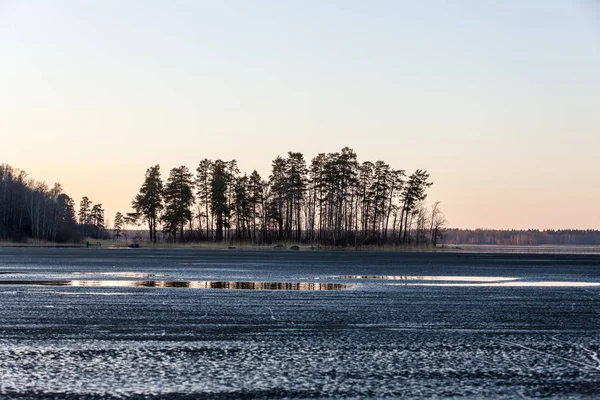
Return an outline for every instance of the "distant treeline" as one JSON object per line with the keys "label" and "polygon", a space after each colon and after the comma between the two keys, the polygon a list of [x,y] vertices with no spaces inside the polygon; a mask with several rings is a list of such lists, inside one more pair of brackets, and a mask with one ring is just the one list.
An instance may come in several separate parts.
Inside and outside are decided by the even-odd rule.
{"label": "distant treeline", "polygon": [[91,236],[96,238],[107,237],[108,234],[104,228],[104,211],[100,203],[92,206],[88,199],[84,198],[80,206],[80,222],[77,221],[73,199],[63,192],[60,184],[56,183],[53,187],[48,187],[45,183],[29,178],[25,172],[5,164],[0,164],[0,240],[21,241],[31,238],[41,241],[66,242],[80,242],[85,236]]}
{"label": "distant treeline", "polygon": [[600,245],[600,231],[596,230],[496,230],[477,229],[475,230],[455,229],[446,229],[444,232],[443,242],[450,244],[504,245]]}
{"label": "distant treeline", "polygon": [[427,209],[424,204],[431,183],[427,171],[417,170],[408,175],[402,170],[395,169],[383,161],[359,163],[356,153],[346,146],[340,152],[319,154],[307,164],[302,153],[289,152],[286,157],[279,156],[272,161],[271,174],[264,180],[256,170],[249,174],[241,173],[235,160],[228,161],[203,159],[198,165],[194,175],[185,165],[171,169],[167,180],[163,183],[159,164],[148,168],[139,192],[132,202],[133,212],[115,216],[115,228],[118,235],[125,224],[138,223],[147,225],[150,239],[156,242],[166,237],[171,241],[190,241],[271,243],[277,241],[289,241],[339,246],[398,244],[435,244],[445,222],[438,203]]}

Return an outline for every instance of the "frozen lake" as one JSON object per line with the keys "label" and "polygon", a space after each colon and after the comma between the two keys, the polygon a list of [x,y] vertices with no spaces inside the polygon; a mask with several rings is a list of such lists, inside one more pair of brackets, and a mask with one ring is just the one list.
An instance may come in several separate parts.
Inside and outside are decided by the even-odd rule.
{"label": "frozen lake", "polygon": [[42,398],[96,399],[119,398],[366,398],[401,397],[600,398],[600,255],[428,253],[272,252],[185,250],[0,248],[0,397],[15,399]]}

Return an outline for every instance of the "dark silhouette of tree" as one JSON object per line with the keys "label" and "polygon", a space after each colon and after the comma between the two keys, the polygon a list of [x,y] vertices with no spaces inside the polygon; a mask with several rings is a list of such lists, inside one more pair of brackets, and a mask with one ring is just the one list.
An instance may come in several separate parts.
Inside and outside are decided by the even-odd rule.
{"label": "dark silhouette of tree", "polygon": [[274,160],[272,162],[272,171],[269,177],[270,193],[268,215],[268,219],[273,222],[276,230],[276,236],[278,240],[284,239],[284,224],[286,212],[286,200],[288,188],[288,183],[286,180],[286,172],[287,166],[286,160],[279,156]]}
{"label": "dark silhouette of tree", "polygon": [[150,236],[150,240],[156,243],[157,239],[157,225],[164,207],[163,200],[163,184],[160,173],[160,166],[156,165],[146,170],[145,179],[138,193],[132,202],[132,206],[135,210],[135,214],[129,214],[130,218],[135,217],[143,217],[148,225]]}
{"label": "dark silhouette of tree", "polygon": [[48,204],[51,200],[48,187],[44,182],[39,182],[32,179],[27,181],[27,188],[30,190],[26,190],[24,197],[30,223],[30,236],[36,238],[43,236],[45,233],[45,225],[47,221],[46,214],[48,211]]}
{"label": "dark silhouette of tree", "polygon": [[235,182],[240,172],[236,160],[231,160],[226,163],[226,175],[225,173],[226,181],[226,189],[227,207],[227,211],[225,215],[225,222],[224,227],[226,231],[226,239],[229,240],[231,239],[231,235],[230,231],[235,222],[231,219],[235,217],[234,213],[235,209],[234,201],[235,203],[235,194],[236,186]]}
{"label": "dark silhouette of tree", "polygon": [[91,233],[94,238],[99,239],[103,234],[105,229],[104,222],[105,224],[104,214],[104,210],[101,204],[95,204],[92,208],[90,213],[89,222]]}
{"label": "dark silhouette of tree", "polygon": [[438,201],[432,205],[430,221],[430,228],[429,232],[431,244],[435,247],[437,246],[438,239],[442,238],[445,225],[447,221],[440,207],[440,202]]}
{"label": "dark silhouette of tree", "polygon": [[417,170],[412,174],[411,174],[404,186],[401,197],[403,204],[402,214],[404,218],[404,223],[399,227],[401,232],[404,228],[403,242],[406,243],[408,242],[410,227],[408,220],[411,215],[415,210],[420,202],[426,199],[426,189],[432,185],[432,182],[428,182],[429,174],[423,170]]}
{"label": "dark silhouette of tree", "polygon": [[199,222],[200,230],[202,230],[202,218],[205,222],[206,238],[208,240],[212,240],[212,223],[210,206],[211,208],[211,180],[213,164],[211,160],[207,159],[200,160],[200,162],[196,170],[196,180],[197,196],[196,196],[199,208],[198,218]]}
{"label": "dark silhouette of tree", "polygon": [[57,228],[56,235],[52,240],[59,242],[75,241],[79,239],[79,236],[75,211],[74,200],[67,195],[62,193],[57,196]]}
{"label": "dark silhouette of tree", "polygon": [[[322,208],[323,184],[323,168],[325,157],[325,153],[321,153],[312,159],[308,172],[307,199],[307,238],[309,242],[313,243],[320,240],[322,235],[323,227],[321,223]],[[317,228],[317,223],[319,224]]]}
{"label": "dark silhouette of tree", "polygon": [[371,230],[373,235],[377,237],[377,242],[381,243],[381,238],[379,236],[383,231],[382,222],[384,219],[387,209],[388,193],[390,190],[390,169],[389,165],[382,161],[378,161],[375,163],[373,180],[371,186],[370,192],[372,196],[372,204],[373,208],[372,219],[372,225]]}
{"label": "dark silhouette of tree", "polygon": [[[254,170],[248,180],[248,204],[250,216],[251,230],[251,238],[252,242],[256,243],[260,242],[258,238],[258,233],[264,234],[263,228],[265,228],[263,220],[264,210],[264,195],[266,184],[256,170]],[[257,231],[257,225],[259,228]]]}
{"label": "dark silhouette of tree", "polygon": [[114,219],[114,235],[117,240],[121,237],[121,233],[123,229],[125,222],[123,215],[119,212],[117,212]]}
{"label": "dark silhouette of tree", "polygon": [[249,239],[251,210],[250,204],[249,183],[249,179],[247,175],[235,178],[234,183],[234,195],[233,214],[235,218],[235,238],[238,240],[244,240]]}
{"label": "dark silhouette of tree", "polygon": [[24,171],[16,169],[6,164],[0,164],[0,239],[4,240],[19,241],[29,238],[45,241],[80,241],[80,235],[75,218],[72,199],[62,192],[61,186],[57,182],[51,189],[43,182],[27,179],[27,175]]}
{"label": "dark silhouette of tree", "polygon": [[192,219],[191,206],[194,200],[193,189],[193,176],[185,166],[180,166],[171,170],[164,189],[165,214],[161,217],[164,224],[164,229],[171,234],[175,241],[177,231],[179,230],[181,242],[184,238],[184,228],[186,223]]}
{"label": "dark silhouette of tree", "polygon": [[92,203],[86,195],[81,200],[78,215],[79,223],[83,237],[87,236],[90,223],[91,215],[91,209]]}
{"label": "dark silhouette of tree", "polygon": [[357,155],[353,150],[345,146],[340,153],[338,161],[339,180],[338,213],[338,236],[337,241],[346,244],[350,244],[355,210],[355,203],[357,199],[358,171],[358,166]]}
{"label": "dark silhouette of tree", "polygon": [[306,163],[302,154],[298,152],[288,152],[288,157],[284,164],[285,167],[284,178],[287,185],[284,185],[286,192],[286,230],[288,239],[293,239],[297,241],[301,241],[302,227],[302,209],[305,193],[307,186],[307,171]]}
{"label": "dark silhouette of tree", "polygon": [[213,215],[216,222],[216,228],[215,240],[218,242],[222,242],[224,237],[223,232],[224,227],[228,222],[228,217],[229,209],[226,196],[228,181],[229,181],[227,169],[227,164],[220,159],[215,161],[212,167],[211,182],[211,206]]}
{"label": "dark silhouette of tree", "polygon": [[369,161],[364,161],[359,168],[358,191],[358,195],[361,205],[361,220],[363,245],[369,243],[372,239],[369,230],[369,223],[372,218],[372,212],[374,200],[373,199],[373,194],[371,191],[372,182],[374,178],[374,164]]}

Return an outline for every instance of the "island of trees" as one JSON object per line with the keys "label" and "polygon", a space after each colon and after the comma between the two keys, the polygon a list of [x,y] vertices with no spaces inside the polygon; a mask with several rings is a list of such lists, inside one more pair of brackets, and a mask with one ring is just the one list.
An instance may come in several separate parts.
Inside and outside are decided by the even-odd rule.
{"label": "island of trees", "polygon": [[171,241],[242,242],[265,244],[277,242],[291,242],[317,244],[329,246],[353,246],[394,244],[435,245],[446,222],[437,202],[428,209],[425,205],[427,190],[432,184],[427,171],[420,169],[408,174],[382,161],[360,163],[354,151],[346,146],[339,152],[319,154],[308,163],[300,152],[288,152],[286,157],[279,156],[273,160],[270,175],[265,180],[256,170],[249,173],[241,173],[235,160],[201,160],[193,173],[185,165],[171,169],[167,179],[163,181],[159,164],[148,168],[142,186],[132,202],[133,212],[117,215],[114,220],[147,225],[149,239],[154,242],[164,239]]}

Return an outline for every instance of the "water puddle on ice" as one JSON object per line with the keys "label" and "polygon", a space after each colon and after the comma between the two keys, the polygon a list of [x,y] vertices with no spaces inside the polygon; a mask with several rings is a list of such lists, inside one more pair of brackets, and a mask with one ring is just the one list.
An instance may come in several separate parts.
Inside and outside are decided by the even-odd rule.
{"label": "water puddle on ice", "polygon": [[584,282],[562,281],[511,281],[509,282],[495,282],[473,283],[416,283],[394,284],[387,284],[390,285],[426,286],[467,287],[600,287],[600,282]]}
{"label": "water puddle on ice", "polygon": [[515,281],[519,278],[509,277],[499,277],[477,276],[396,276],[374,275],[346,275],[344,276],[337,276],[336,279],[368,279],[391,280],[406,280],[429,281],[449,281],[472,282],[496,282]]}
{"label": "water puddle on ice", "polygon": [[75,272],[71,275],[88,275],[109,276],[113,277],[136,278],[148,278],[160,276],[167,276],[163,274],[137,273],[139,272]]}
{"label": "water puddle on ice", "polygon": [[274,290],[307,291],[340,290],[349,288],[353,285],[333,283],[281,282],[262,282],[220,281],[168,281],[146,280],[19,280],[2,280],[0,285],[22,285],[45,286],[99,287],[140,287],[163,288],[183,288],[206,289],[256,290]]}

